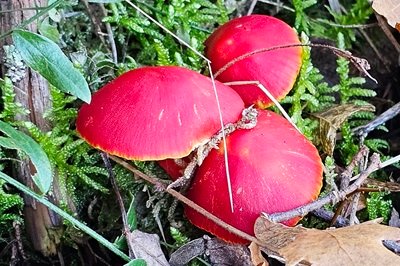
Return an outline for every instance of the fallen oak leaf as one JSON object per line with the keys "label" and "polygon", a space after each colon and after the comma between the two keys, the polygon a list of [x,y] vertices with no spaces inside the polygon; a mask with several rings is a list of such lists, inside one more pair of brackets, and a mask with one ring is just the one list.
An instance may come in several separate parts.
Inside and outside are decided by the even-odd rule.
{"label": "fallen oak leaf", "polygon": [[[255,224],[255,236],[270,249],[277,248],[277,252],[285,259],[287,265],[295,265],[302,262],[314,265],[361,265],[365,266],[372,265],[400,265],[400,257],[385,248],[382,242],[384,240],[393,240],[400,239],[400,229],[378,224],[372,221],[352,226],[342,228],[322,230],[312,229],[307,229],[300,227],[291,228],[280,224],[276,224],[269,221],[263,217],[259,217]],[[281,237],[285,236],[283,241],[276,240],[272,241],[270,237]],[[274,243],[281,243],[281,245],[272,247],[268,246]],[[273,230],[273,234],[268,232]]]}

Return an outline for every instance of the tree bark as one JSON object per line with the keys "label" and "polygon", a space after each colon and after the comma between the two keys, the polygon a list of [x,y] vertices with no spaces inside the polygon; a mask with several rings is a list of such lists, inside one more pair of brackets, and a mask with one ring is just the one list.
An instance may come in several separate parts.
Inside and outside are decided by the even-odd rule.
{"label": "tree bark", "polygon": [[[62,222],[58,215],[53,212],[27,195],[24,195],[24,220],[27,233],[35,250],[39,251],[46,256],[56,255],[62,231]],[[43,131],[47,131],[51,129],[50,123],[44,118],[44,114],[51,106],[50,92],[48,83],[38,74],[27,68],[20,81],[14,82],[14,88],[16,96],[16,102],[20,103],[26,109],[31,113],[24,115],[17,115],[15,119],[21,121],[30,121]],[[12,11],[10,12],[0,13],[0,34],[14,28],[36,14],[36,10],[26,10],[27,7],[47,6],[47,0],[0,0],[0,11]],[[37,190],[34,185],[31,177],[36,171],[34,167],[28,159],[23,159],[22,163],[16,164],[14,177],[34,190]],[[9,35],[7,38],[0,40],[0,59],[1,65],[0,73],[3,77],[7,70],[4,64],[4,45],[12,44],[12,40]],[[54,202],[58,202],[57,197],[59,191],[59,187],[57,183],[57,178],[54,178],[52,196]],[[33,32],[37,32],[37,24],[34,22],[27,26],[27,29]]]}

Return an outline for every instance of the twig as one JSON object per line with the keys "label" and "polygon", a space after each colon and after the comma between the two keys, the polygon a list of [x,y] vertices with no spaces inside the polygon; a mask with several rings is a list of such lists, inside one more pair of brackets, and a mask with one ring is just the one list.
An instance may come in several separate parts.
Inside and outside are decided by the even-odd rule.
{"label": "twig", "polygon": [[[117,64],[118,62],[118,57],[117,50],[114,38],[113,31],[111,27],[110,23],[106,22],[105,24],[107,32],[108,40],[109,41],[113,59],[114,64]],[[100,8],[104,17],[107,16],[107,12],[103,4],[100,4]]]}
{"label": "twig", "polygon": [[259,0],[252,0],[251,4],[250,5],[249,9],[247,13],[247,15],[251,15],[253,12],[256,5],[258,1]]}
{"label": "twig", "polygon": [[393,35],[388,25],[386,20],[380,15],[376,13],[375,14],[375,15],[378,21],[378,23],[382,30],[383,31],[398,53],[400,54],[400,45],[396,39]]}
{"label": "twig", "polygon": [[215,79],[216,78],[225,71],[236,63],[257,54],[275,50],[282,49],[297,47],[315,47],[328,49],[338,56],[342,57],[348,60],[360,70],[363,73],[372,80],[377,83],[377,80],[371,76],[368,72],[370,65],[366,59],[353,56],[350,51],[343,50],[336,47],[324,44],[318,44],[312,43],[304,44],[295,43],[291,44],[281,45],[267,48],[262,48],[242,55],[235,58],[227,63],[222,67],[214,74]]}
{"label": "twig", "polygon": [[379,126],[398,115],[400,112],[400,101],[393,106],[378,116],[367,124],[362,126],[360,126],[352,130],[354,134],[358,135],[362,139],[363,139],[372,131]]}
{"label": "twig", "polygon": [[388,60],[379,50],[375,45],[373,41],[369,36],[365,30],[363,29],[359,29],[359,31],[361,34],[365,39],[372,49],[377,56],[375,57],[382,62],[388,72],[390,72],[390,70]]}
{"label": "twig", "polygon": [[359,29],[364,29],[373,27],[377,26],[377,23],[363,24],[341,24],[335,23],[328,21],[326,21],[322,19],[312,19],[320,23],[326,24],[330,26],[343,28],[347,28],[354,29],[352,28]]}
{"label": "twig", "polygon": [[341,174],[340,177],[340,182],[341,182],[340,186],[340,190],[342,190],[349,186],[352,175],[353,177],[354,168],[357,167],[364,158],[368,156],[369,151],[367,147],[363,145],[358,152],[353,158],[351,162]]}
{"label": "twig", "polygon": [[[190,162],[185,168],[183,176],[178,179],[168,186],[168,188],[174,188],[182,185],[186,183],[191,179],[197,167],[201,165],[212,149],[218,148],[219,142],[223,141],[223,137],[232,133],[238,129],[250,129],[255,127],[257,122],[257,118],[258,112],[252,105],[242,111],[242,116],[240,120],[234,123],[230,123],[226,125],[217,133],[208,140],[208,142],[198,148]],[[226,147],[223,148],[226,150]]]}
{"label": "twig", "polygon": [[285,9],[292,12],[295,12],[295,10],[287,6],[282,3],[279,2],[279,3],[267,0],[259,0],[259,2],[260,2],[272,5],[276,7],[276,8],[280,8]]}
{"label": "twig", "polygon": [[99,24],[98,24],[96,20],[99,19],[93,13],[87,0],[84,0],[82,1],[89,16],[90,21],[94,29],[94,32],[95,34],[100,40],[103,44],[103,45],[107,45],[106,44],[104,37],[100,34],[99,33],[101,32],[101,28]]}
{"label": "twig", "polygon": [[108,154],[101,152],[101,156],[108,172],[110,179],[112,185],[116,196],[119,207],[120,208],[123,225],[124,231],[124,235],[126,236],[129,252],[129,256],[132,260],[136,258],[135,250],[134,252],[134,247],[131,245],[129,240],[132,239],[132,235],[131,230],[128,223],[127,215],[121,195],[115,179],[114,173],[112,169],[111,163],[110,163]]}
{"label": "twig", "polygon": [[157,186],[160,188],[164,188],[166,192],[185,204],[198,212],[212,221],[226,230],[240,237],[249,241],[252,241],[261,246],[264,245],[256,238],[228,224],[209,212],[177,191],[173,189],[166,189],[165,185],[160,182],[155,178],[149,176],[143,173],[128,163],[121,159],[115,156],[109,155],[110,158],[137,176],[152,184]]}
{"label": "twig", "polygon": [[[326,221],[332,221],[334,216],[334,213],[323,208],[321,208],[310,212],[314,215]],[[339,215],[333,224],[331,222],[331,226],[339,227],[343,227],[348,225],[349,223],[349,221],[345,218]]]}
{"label": "twig", "polygon": [[361,173],[358,177],[356,181],[346,188],[337,192],[333,191],[329,193],[325,196],[317,200],[289,211],[271,214],[262,213],[266,218],[273,222],[279,222],[288,220],[292,218],[300,216],[304,216],[310,212],[317,209],[321,208],[327,204],[334,204],[345,199],[347,195],[353,192],[358,189],[368,176],[373,172],[380,168],[380,162],[378,154],[374,153],[371,157],[370,163],[366,170]]}

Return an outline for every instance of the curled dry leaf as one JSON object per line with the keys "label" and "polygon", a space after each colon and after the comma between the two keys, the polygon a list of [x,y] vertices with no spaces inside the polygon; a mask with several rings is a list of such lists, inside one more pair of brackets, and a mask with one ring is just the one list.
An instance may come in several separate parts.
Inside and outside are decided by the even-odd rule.
{"label": "curled dry leaf", "polygon": [[357,112],[362,111],[375,111],[374,105],[366,105],[360,106],[352,104],[345,104],[332,107],[323,112],[312,114],[319,119],[319,134],[318,138],[320,142],[324,152],[328,155],[332,155],[335,146],[336,136],[336,132],[345,121],[352,115]]}
{"label": "curled dry leaf", "polygon": [[373,9],[378,13],[386,18],[388,22],[388,24],[400,31],[400,1],[396,0],[374,0],[372,6]]}
{"label": "curled dry leaf", "polygon": [[388,226],[378,224],[374,222],[368,222],[357,225],[342,228],[325,230],[307,229],[299,227],[292,228],[279,224],[273,223],[262,217],[256,221],[255,228],[255,233],[257,238],[264,243],[267,248],[273,249],[285,259],[287,265],[295,265],[301,262],[316,265],[389,265],[400,265],[400,257],[387,249],[382,242],[384,240],[395,240],[400,239],[400,229]]}

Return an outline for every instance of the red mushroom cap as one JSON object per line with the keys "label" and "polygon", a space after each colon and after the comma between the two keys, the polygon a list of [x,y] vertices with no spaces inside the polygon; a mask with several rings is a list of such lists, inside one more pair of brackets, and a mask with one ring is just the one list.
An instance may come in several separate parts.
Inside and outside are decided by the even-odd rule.
{"label": "red mushroom cap", "polygon": [[[300,44],[297,34],[291,27],[284,22],[276,18],[263,15],[251,15],[233,19],[220,27],[205,41],[206,49],[206,55],[212,62],[212,68],[214,72],[217,72],[229,62],[243,55],[262,49],[291,44]],[[292,88],[300,69],[302,49],[301,47],[291,47],[257,53],[235,63],[215,78],[222,82],[245,81],[260,81],[276,99],[282,99]],[[272,103],[259,88],[253,85],[232,86],[241,96],[246,105],[256,104],[262,108],[272,105]]]}
{"label": "red mushroom cap", "polygon": [[[257,126],[249,130],[237,130],[227,137],[227,147],[234,208],[234,212],[231,211],[225,171],[223,146],[219,145],[219,150],[212,150],[199,169],[187,194],[188,198],[229,224],[253,236],[253,226],[261,212],[272,213],[286,211],[310,202],[318,197],[322,184],[322,176],[323,166],[317,150],[306,138],[290,125],[288,121],[272,111],[259,111]],[[238,243],[247,243],[245,240],[225,230],[191,208],[186,205],[185,212],[187,217],[195,225],[229,242]],[[302,218],[298,217],[284,222],[284,224],[293,226]]]}
{"label": "red mushroom cap", "polygon": [[[79,133],[89,144],[101,150],[127,159],[144,160],[160,160],[168,158],[181,158],[186,156],[195,148],[206,141],[221,128],[215,93],[210,79],[194,71],[180,67],[172,66],[164,66],[162,67],[145,67],[129,71],[120,76],[102,88],[93,95],[91,103],[83,105],[78,114],[76,125]],[[220,101],[221,110],[224,123],[234,122],[239,118],[244,107],[243,101],[235,91],[221,83],[216,82],[216,87]]]}
{"label": "red mushroom cap", "polygon": [[185,157],[177,160],[179,160],[180,161],[176,161],[176,159],[167,159],[158,161],[158,163],[163,170],[170,176],[170,179],[174,181],[178,179],[184,175],[184,171],[187,166],[190,162],[191,160],[190,155],[189,157]]}

